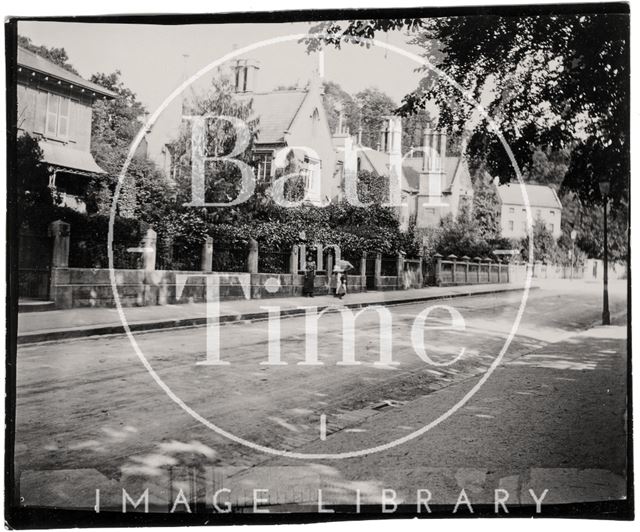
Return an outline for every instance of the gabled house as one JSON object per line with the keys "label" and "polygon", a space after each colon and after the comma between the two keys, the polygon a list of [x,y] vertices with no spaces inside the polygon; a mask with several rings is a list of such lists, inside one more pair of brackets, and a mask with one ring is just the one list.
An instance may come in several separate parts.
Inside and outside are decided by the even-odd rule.
{"label": "gabled house", "polygon": [[[401,154],[401,143],[402,129],[400,117],[389,117],[381,132],[378,150],[361,145],[360,136],[352,138],[354,148],[358,149],[357,170],[366,170],[378,176],[390,177],[392,157],[402,161],[401,195],[403,206],[398,213],[402,227],[407,228],[411,220],[415,220],[416,227],[421,228],[438,225],[443,217],[449,214],[456,216],[465,205],[471,208],[473,196],[473,189],[468,166],[464,157],[460,156],[446,155],[446,134],[429,129],[425,130],[423,138],[423,146],[416,149],[412,148],[406,155]],[[340,154],[346,139],[350,137],[347,131],[336,131],[334,142],[338,150],[338,164],[342,166],[344,162]],[[344,174],[344,168],[340,167],[340,173]]]}
{"label": "gabled house", "polygon": [[87,209],[83,199],[90,177],[106,173],[97,165],[90,152],[92,106],[97,99],[115,99],[114,93],[73,73],[22,47],[18,47],[17,60],[17,135],[28,133],[37,138],[50,172],[49,186],[56,191],[64,205],[83,212]]}
{"label": "gabled house", "polygon": [[320,78],[314,77],[304,89],[277,90],[265,92],[254,92],[254,86],[259,64],[249,60],[237,60],[234,66],[235,90],[239,97],[252,100],[253,117],[259,118],[257,138],[253,145],[254,157],[257,161],[257,180],[270,181],[276,176],[276,163],[282,168],[286,154],[292,150],[298,160],[299,166],[308,179],[308,200],[314,204],[322,204],[334,199],[339,194],[340,186],[339,177],[335,175],[336,154],[332,142],[332,137],[322,99],[323,92]]}
{"label": "gabled house", "polygon": [[513,183],[496,186],[500,205],[501,216],[500,221],[502,237],[520,239],[527,235],[527,219],[526,206],[522,186],[525,189],[534,222],[541,221],[557,240],[562,234],[561,227],[562,205],[554,189],[549,186]]}

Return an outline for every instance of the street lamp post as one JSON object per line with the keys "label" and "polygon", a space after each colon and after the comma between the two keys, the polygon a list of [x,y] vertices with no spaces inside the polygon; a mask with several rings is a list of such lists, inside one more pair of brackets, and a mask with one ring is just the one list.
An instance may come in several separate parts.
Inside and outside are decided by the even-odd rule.
{"label": "street lamp post", "polygon": [[608,295],[608,244],[607,221],[607,207],[610,188],[610,183],[607,181],[601,181],[599,185],[604,204],[604,238],[603,271],[603,304],[602,321],[603,325],[610,325],[610,317]]}
{"label": "street lamp post", "polygon": [[572,240],[571,259],[571,265],[570,263],[571,271],[570,277],[572,281],[574,276],[575,252],[575,240],[577,236],[577,232],[576,230],[572,230],[570,234],[571,240]]}

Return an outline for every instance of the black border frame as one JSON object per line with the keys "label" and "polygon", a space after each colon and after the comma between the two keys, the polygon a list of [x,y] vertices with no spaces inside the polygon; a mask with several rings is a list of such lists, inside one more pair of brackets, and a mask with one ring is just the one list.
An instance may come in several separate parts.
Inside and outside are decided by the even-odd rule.
{"label": "black border frame", "polygon": [[548,15],[572,15],[592,13],[630,15],[630,5],[626,2],[520,5],[502,5],[418,8],[303,10],[246,12],[230,12],[211,14],[129,14],[85,16],[9,17],[5,21],[7,132],[7,244],[6,354],[5,506],[5,526],[11,529],[39,529],[81,527],[168,526],[308,523],[381,519],[434,518],[523,517],[634,520],[632,381],[631,338],[631,253],[629,248],[627,291],[627,368],[628,411],[627,422],[627,500],[544,506],[541,514],[535,514],[535,506],[509,507],[509,514],[495,514],[493,505],[474,505],[474,514],[464,510],[452,515],[452,506],[432,506],[432,513],[416,514],[414,505],[399,506],[394,514],[381,514],[378,506],[363,506],[360,514],[350,513],[320,514],[315,512],[290,514],[280,513],[265,514],[165,513],[143,513],[95,512],[78,510],[26,508],[20,507],[17,493],[13,489],[16,473],[14,463],[17,331],[18,305],[17,263],[16,187],[15,178],[16,152],[17,88],[16,84],[17,30],[19,22],[28,21],[172,25],[248,23],[273,23],[374,18],[408,18],[487,15],[515,16]]}

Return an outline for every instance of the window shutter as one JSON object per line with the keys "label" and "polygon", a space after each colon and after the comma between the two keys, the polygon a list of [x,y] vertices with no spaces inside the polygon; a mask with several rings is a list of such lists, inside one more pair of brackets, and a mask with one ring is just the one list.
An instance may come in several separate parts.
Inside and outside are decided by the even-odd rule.
{"label": "window shutter", "polygon": [[56,95],[49,93],[48,98],[46,125],[46,131],[47,135],[57,136],[58,128],[58,112],[60,97]]}
{"label": "window shutter", "polygon": [[60,97],[59,107],[58,128],[58,136],[61,138],[68,138],[69,134],[69,126],[70,110],[71,102],[68,98]]}
{"label": "window shutter", "polygon": [[36,96],[36,102],[34,126],[34,132],[44,134],[46,119],[47,97],[47,93],[38,89]]}

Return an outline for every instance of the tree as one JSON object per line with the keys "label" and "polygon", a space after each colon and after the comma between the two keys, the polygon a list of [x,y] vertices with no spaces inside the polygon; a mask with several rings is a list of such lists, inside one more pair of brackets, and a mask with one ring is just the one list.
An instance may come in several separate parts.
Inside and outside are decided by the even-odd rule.
{"label": "tree", "polygon": [[352,96],[343,89],[338,83],[331,81],[324,81],[323,86],[324,91],[323,98],[323,102],[327,115],[330,130],[333,134],[337,129],[340,112],[343,113],[344,124],[349,130],[352,135],[356,134],[360,125],[360,111],[357,103]]}
{"label": "tree", "polygon": [[91,76],[91,81],[117,94],[115,99],[109,100],[99,100],[94,104],[91,137],[91,151],[99,166],[112,175],[117,175],[120,171],[133,141],[143,124],[141,120],[145,114],[146,110],[143,104],[137,100],[136,94],[124,85],[121,79],[121,72],[118,70],[110,74],[96,73]]}
{"label": "tree", "polygon": [[486,174],[475,179],[474,185],[473,208],[473,213],[480,237],[486,240],[496,239],[500,237],[500,205],[495,186],[493,184],[490,176]]}
{"label": "tree", "polygon": [[361,118],[361,127],[363,128],[362,143],[366,146],[377,149],[380,139],[380,134],[385,122],[385,117],[392,115],[394,110],[397,106],[393,100],[386,94],[380,90],[374,87],[370,87],[359,92],[354,96],[359,109]]}
{"label": "tree", "polygon": [[[533,238],[533,248],[534,260],[539,260],[548,263],[554,263],[558,262],[558,249],[556,241],[552,233],[547,228],[544,222],[538,219],[534,223],[532,230]],[[529,248],[529,235],[523,239],[521,244],[523,255],[528,258]]]}
{"label": "tree", "polygon": [[[603,203],[595,204],[583,199],[573,191],[565,191],[560,197],[563,206],[562,217],[562,230],[563,234],[559,244],[566,252],[573,246],[570,240],[570,234],[574,229],[576,233],[575,247],[588,257],[601,259],[603,255],[604,238],[603,229]],[[614,209],[608,209],[608,246],[609,258],[614,261],[628,260],[628,204],[622,203]]]}
{"label": "tree", "polygon": [[480,256],[482,257],[490,255],[492,248],[482,235],[479,226],[472,217],[468,208],[462,208],[459,213],[455,218],[450,214],[443,218],[438,229],[427,233],[433,241],[431,245],[434,251],[446,257],[451,254],[461,257],[465,255],[471,257]]}
{"label": "tree", "polygon": [[566,148],[558,150],[553,150],[549,148],[534,147],[529,165],[525,167],[523,177],[526,181],[543,185],[549,185],[556,189],[562,185],[570,164],[571,152],[571,148]]}
{"label": "tree", "polygon": [[69,62],[69,58],[65,49],[63,48],[49,47],[42,45],[39,46],[34,44],[31,39],[25,36],[18,35],[18,45],[29,50],[46,59],[54,63],[68,71],[74,74],[79,75],[73,66]]}
{"label": "tree", "polygon": [[[593,199],[598,195],[598,181],[606,176],[611,181],[611,196],[615,204],[628,196],[629,168],[629,9],[616,7],[618,12],[558,15],[533,13],[529,16],[480,15],[426,19],[374,19],[343,22],[323,21],[312,28],[311,32],[324,35],[303,39],[309,51],[319,50],[324,45],[340,46],[343,41],[368,46],[361,38],[374,38],[377,33],[405,29],[416,33],[413,43],[423,48],[425,57],[469,91],[477,101],[489,94],[493,98],[485,106],[500,128],[519,161],[526,167],[532,156],[529,146],[557,149],[565,148],[582,138],[581,149],[573,152],[566,185],[583,197]],[[430,100],[435,100],[440,109],[440,125],[459,133],[466,128],[474,107],[450,84],[439,81],[436,75],[426,71],[417,89],[405,97],[399,113],[410,114],[421,108]],[[485,155],[495,174],[507,181],[512,174],[507,171],[509,161],[502,149],[487,149],[487,144],[499,148],[496,137],[486,133],[488,124],[483,119],[475,128],[475,133],[486,140],[472,144],[485,148],[478,153]]]}
{"label": "tree", "polygon": [[[99,100],[94,104],[92,118],[91,152],[98,165],[108,173],[107,179],[101,176],[92,180],[88,202],[92,209],[103,214],[108,213],[117,180],[135,138],[142,126],[146,110],[133,91],[122,83],[120,70],[109,74],[97,73],[91,76],[91,81],[115,93],[116,97],[112,100]],[[171,193],[168,184],[154,163],[143,153],[136,153],[129,165],[126,177],[121,186],[118,203],[118,212],[124,217],[137,217],[144,221],[152,224],[163,217],[169,205]]]}
{"label": "tree", "polygon": [[[195,95],[188,104],[190,114],[197,116],[208,114],[215,116],[221,115],[239,118],[247,125],[248,143],[247,149],[234,158],[248,164],[254,164],[252,160],[252,147],[258,131],[258,120],[250,119],[252,107],[251,99],[241,99],[235,93],[230,79],[222,77],[213,79],[209,91],[202,95]],[[221,160],[207,165],[205,184],[205,202],[231,202],[239,195],[241,184],[241,175],[237,165]],[[191,121],[184,121],[178,135],[171,145],[171,151],[176,169],[176,204],[181,205],[191,201],[192,125]],[[238,132],[227,120],[207,120],[205,126],[205,156],[222,156],[231,152],[238,140]],[[208,211],[204,209],[202,213],[210,222],[231,223],[258,211],[265,202],[266,183],[260,183],[250,200],[236,206],[216,208]]]}
{"label": "tree", "polygon": [[404,117],[402,124],[402,153],[405,154],[413,147],[415,148],[423,146],[423,136],[425,128],[433,127],[433,120],[429,112],[425,110],[419,110],[418,112]]}
{"label": "tree", "polygon": [[42,151],[36,139],[27,133],[18,137],[16,144],[16,167],[15,171],[16,181],[16,209],[18,225],[30,226],[41,223],[43,228],[53,218],[48,214],[54,210],[54,200],[49,183],[49,172],[46,165],[42,161]]}

